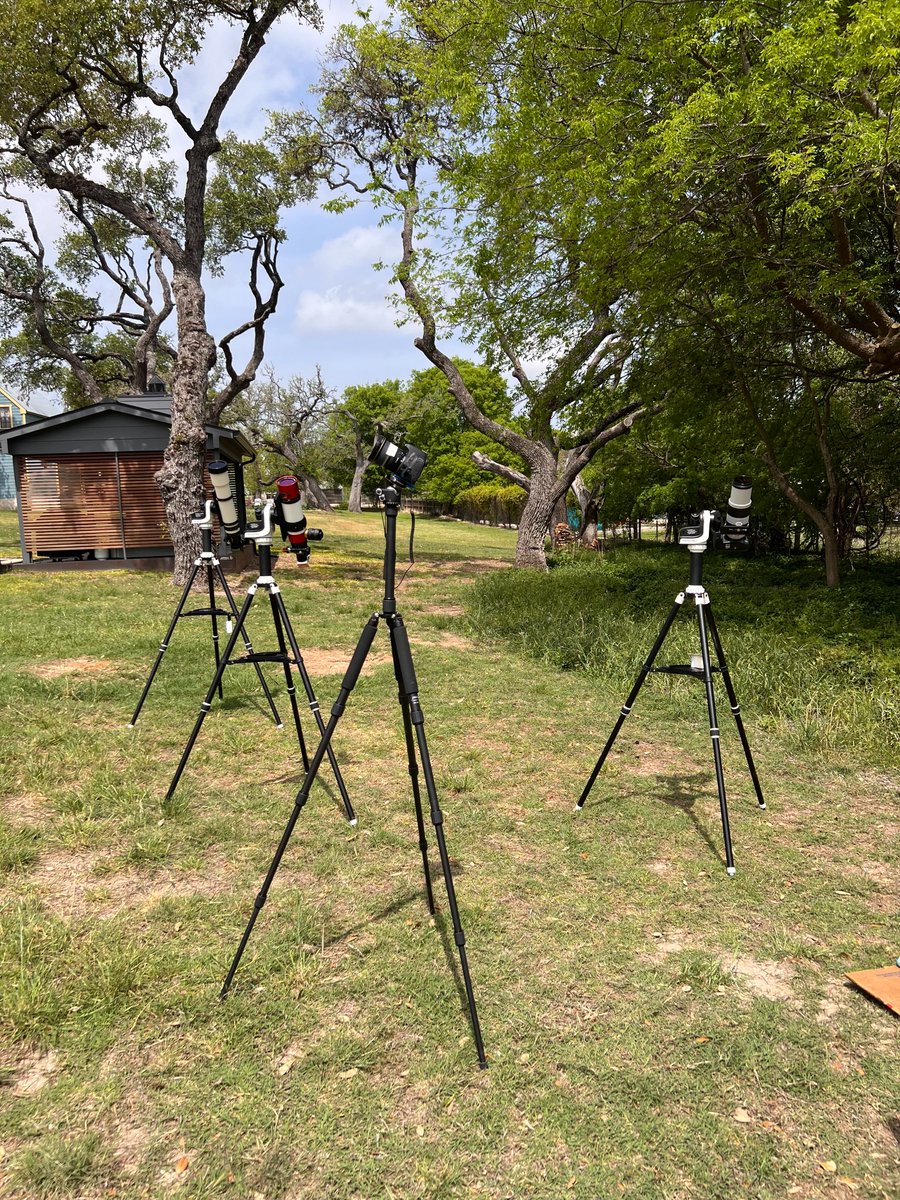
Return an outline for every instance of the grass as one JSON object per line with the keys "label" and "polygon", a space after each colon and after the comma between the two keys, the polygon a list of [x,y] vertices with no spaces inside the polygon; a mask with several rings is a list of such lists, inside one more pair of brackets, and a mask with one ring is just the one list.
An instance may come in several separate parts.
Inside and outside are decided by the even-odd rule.
{"label": "grass", "polygon": [[0,510],[0,558],[21,558],[21,549],[19,535],[18,514],[14,511]]}
{"label": "grass", "polygon": [[[716,583],[719,620],[742,702],[770,810],[758,814],[733,737],[724,740],[738,876],[725,876],[704,722],[689,681],[649,685],[582,815],[571,808],[622,699],[619,685],[647,626],[658,625],[680,565],[637,556],[599,571],[552,572],[549,584],[496,569],[512,558],[513,534],[435,520],[418,523],[417,564],[398,593],[411,638],[491,1070],[479,1073],[451,967],[456,955],[444,903],[433,922],[424,907],[395,684],[383,633],[339,727],[334,745],[361,823],[353,830],[342,819],[326,772],[312,793],[227,1003],[215,995],[300,782],[295,744],[266,719],[253,672],[231,669],[171,806],[161,802],[212,669],[204,622],[182,623],[134,732],[125,728],[177,596],[167,579],[121,572],[4,576],[0,659],[4,897],[0,909],[0,1147],[0,1197],[58,1197],[475,1198],[888,1197],[896,1175],[896,1018],[843,985],[844,970],[890,963],[896,955],[897,779],[889,760],[855,755],[844,737],[798,739],[787,692],[778,711],[763,710],[746,675],[739,604],[776,648],[801,588],[778,563],[752,594]],[[379,519],[334,513],[308,573],[285,563],[275,571],[323,706],[330,706],[350,652],[379,594]],[[847,590],[842,617],[817,595],[822,654],[838,639],[861,714],[870,712],[862,666],[877,647],[876,672],[889,672],[892,636],[876,571],[863,594]],[[612,667],[571,660],[573,621],[591,642],[606,610],[613,628],[629,612],[635,628]],[[534,587],[569,589],[539,634],[516,643],[512,607],[532,631]],[[258,601],[250,628],[258,647],[272,645],[271,625]],[[269,676],[284,714],[283,681]]]}

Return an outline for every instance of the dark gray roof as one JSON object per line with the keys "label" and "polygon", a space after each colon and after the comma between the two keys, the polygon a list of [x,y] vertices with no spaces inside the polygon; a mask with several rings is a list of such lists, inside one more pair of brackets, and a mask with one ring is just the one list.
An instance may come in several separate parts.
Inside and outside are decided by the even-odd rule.
{"label": "dark gray roof", "polygon": [[[156,427],[155,442],[168,441],[162,431],[171,425],[171,396],[149,395],[111,400],[39,419],[0,434],[0,450],[7,453],[40,453],[40,443],[47,442],[49,451],[66,452],[53,436],[54,430],[62,434],[75,431],[72,427],[81,422],[96,423],[96,418],[125,418],[132,427],[135,422],[146,422],[148,430]],[[234,461],[244,457],[252,460],[256,452],[240,431],[224,427],[206,425],[208,449],[220,450]],[[115,437],[99,439],[95,449],[101,451],[116,450]],[[70,452],[84,452],[89,449],[90,435],[86,429],[87,438],[71,446]],[[126,450],[139,448],[130,437],[121,448]]]}

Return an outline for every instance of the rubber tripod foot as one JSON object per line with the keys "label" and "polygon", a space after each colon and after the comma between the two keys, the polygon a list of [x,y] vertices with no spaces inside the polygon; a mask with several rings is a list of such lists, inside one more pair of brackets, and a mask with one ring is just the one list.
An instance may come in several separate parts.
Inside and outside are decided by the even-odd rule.
{"label": "rubber tripod foot", "polygon": [[129,723],[127,726],[128,729],[132,729],[136,727],[135,726],[133,723]]}
{"label": "rubber tripod foot", "polygon": [[356,827],[357,825],[358,819],[354,817],[354,818],[350,819],[349,823],[351,827]]}
{"label": "rubber tripod foot", "polygon": [[736,869],[733,865],[729,867],[726,867],[726,872],[728,875],[733,877],[736,873]]}
{"label": "rubber tripod foot", "polygon": [[759,809],[762,810],[766,810],[767,806],[765,802],[761,802],[759,805]]}
{"label": "rubber tripod foot", "polygon": [[276,724],[276,729],[280,730],[284,728],[284,724],[280,722]]}
{"label": "rubber tripod foot", "polygon": [[573,810],[575,813],[579,813],[583,811],[583,807],[581,805],[577,804],[576,803]]}

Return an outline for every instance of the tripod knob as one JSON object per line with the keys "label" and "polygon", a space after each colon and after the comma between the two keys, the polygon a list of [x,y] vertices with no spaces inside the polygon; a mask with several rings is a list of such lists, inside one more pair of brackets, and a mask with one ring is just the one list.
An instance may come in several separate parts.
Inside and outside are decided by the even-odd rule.
{"label": "tripod knob", "polygon": [[323,530],[315,528],[308,528],[306,531],[306,536],[308,540],[317,541],[323,540],[324,536]]}

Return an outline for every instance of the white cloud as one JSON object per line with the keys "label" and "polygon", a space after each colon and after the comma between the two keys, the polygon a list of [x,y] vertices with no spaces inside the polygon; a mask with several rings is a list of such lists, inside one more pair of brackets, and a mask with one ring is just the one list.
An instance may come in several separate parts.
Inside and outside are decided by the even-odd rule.
{"label": "white cloud", "polygon": [[347,272],[373,272],[373,264],[377,262],[391,263],[400,257],[401,249],[400,238],[396,228],[375,226],[354,226],[335,237],[323,242],[307,261],[308,268],[319,278],[323,272],[327,278],[333,279]]}
{"label": "white cloud", "polygon": [[374,332],[400,334],[409,341],[409,331],[396,328],[398,314],[388,298],[372,294],[372,288],[352,288],[345,285],[336,285],[320,291],[308,290],[301,292],[296,308],[296,320],[299,331],[303,333]]}

